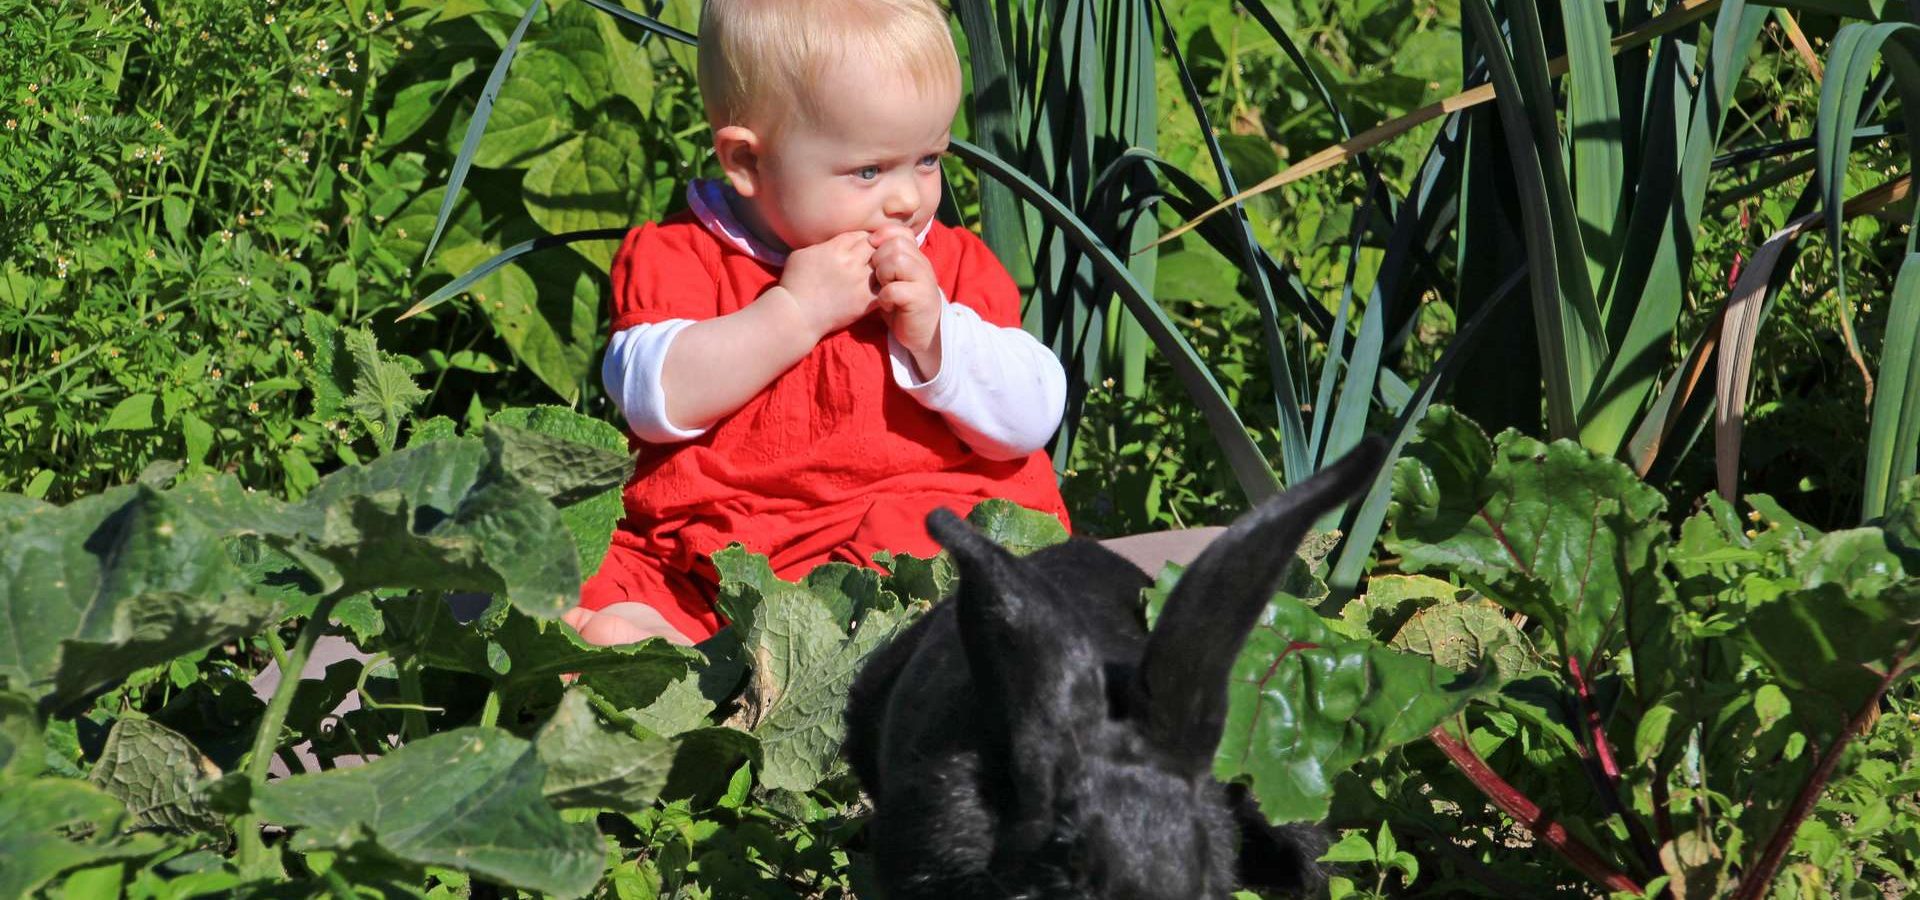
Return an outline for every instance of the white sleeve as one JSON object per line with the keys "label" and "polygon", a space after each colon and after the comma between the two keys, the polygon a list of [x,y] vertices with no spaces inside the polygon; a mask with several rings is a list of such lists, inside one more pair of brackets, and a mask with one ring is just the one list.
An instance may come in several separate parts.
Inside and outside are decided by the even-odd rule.
{"label": "white sleeve", "polygon": [[972,308],[942,300],[941,369],[931,381],[917,382],[910,352],[889,335],[889,355],[895,383],[928,408],[940,413],[957,435],[975,452],[991,459],[1006,460],[1023,457],[1044,446],[1056,430],[1063,414],[1066,389],[1064,370],[1053,352],[1021,328],[1002,328],[983,321]]}
{"label": "white sleeve", "polygon": [[690,430],[677,428],[667,418],[661,375],[669,346],[678,333],[694,321],[686,319],[670,319],[655,323],[641,324],[616,332],[609,342],[601,369],[602,382],[613,403],[635,435],[648,443],[668,443],[695,438],[705,433],[705,429]]}

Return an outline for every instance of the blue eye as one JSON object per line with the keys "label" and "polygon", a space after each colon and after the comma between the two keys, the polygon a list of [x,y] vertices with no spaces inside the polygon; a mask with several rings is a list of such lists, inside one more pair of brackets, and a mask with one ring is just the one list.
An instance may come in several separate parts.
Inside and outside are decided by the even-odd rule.
{"label": "blue eye", "polygon": [[856,170],[855,177],[867,181],[876,180],[880,173],[879,166],[867,166]]}
{"label": "blue eye", "polygon": [[930,168],[938,166],[942,158],[943,154],[939,153],[933,153],[921,158],[920,166]]}

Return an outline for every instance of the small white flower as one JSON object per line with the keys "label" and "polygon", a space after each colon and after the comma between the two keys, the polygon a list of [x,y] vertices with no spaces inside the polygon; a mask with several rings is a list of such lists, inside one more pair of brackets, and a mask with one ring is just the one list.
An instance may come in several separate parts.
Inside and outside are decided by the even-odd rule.
{"label": "small white flower", "polygon": [[264,18],[264,24],[271,26],[276,22],[276,16],[272,13],[268,13]]}
{"label": "small white flower", "polygon": [[328,50],[329,46],[328,41],[323,38],[315,40],[315,48],[317,51],[324,52]]}
{"label": "small white flower", "polygon": [[274,185],[272,179],[264,179],[262,183],[262,190],[270,192],[273,190]]}

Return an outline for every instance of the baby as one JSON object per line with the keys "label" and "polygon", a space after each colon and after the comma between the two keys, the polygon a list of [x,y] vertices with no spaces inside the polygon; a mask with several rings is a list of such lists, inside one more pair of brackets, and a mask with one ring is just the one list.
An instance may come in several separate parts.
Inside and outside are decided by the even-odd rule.
{"label": "baby", "polygon": [[601,376],[641,455],[624,495],[626,514],[604,561],[566,618],[589,642],[614,645],[659,636],[684,644],[703,640],[724,624],[713,607],[719,579],[709,556],[734,541],[768,556],[776,575],[793,580],[829,560],[867,566],[880,549],[931,557],[939,549],[924,532],[925,515],[939,506],[964,512],[983,499],[999,497],[1068,518],[1043,446],[1058,426],[1065,396],[1065,376],[1054,354],[1020,328],[1020,298],[1010,277],[975,234],[934,221],[942,190],[941,167],[961,93],[961,74],[946,15],[934,0],[708,0],[702,14],[698,77],[724,179],[689,184],[686,211],[630,231],[612,265],[612,333]]}

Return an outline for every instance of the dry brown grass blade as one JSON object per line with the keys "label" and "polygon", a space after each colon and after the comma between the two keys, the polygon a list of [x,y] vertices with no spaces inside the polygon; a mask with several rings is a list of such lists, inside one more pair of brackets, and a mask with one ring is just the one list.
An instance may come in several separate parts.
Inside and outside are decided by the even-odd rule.
{"label": "dry brown grass blade", "polygon": [[[1193,219],[1169,231],[1156,240],[1136,250],[1136,254],[1168,242],[1197,227],[1207,219],[1229,207],[1253,197],[1345,163],[1357,155],[1382,144],[1440,116],[1486,103],[1494,99],[1496,94],[1491,84],[1485,83],[1366,130],[1350,139],[1325,148],[1202,212]],[[1640,46],[1717,10],[1723,0],[1683,0],[1661,15],[1612,41],[1612,52],[1615,56],[1628,49]],[[1568,64],[1564,56],[1551,60],[1548,65],[1550,77],[1565,74]]]}
{"label": "dry brown grass blade", "polygon": [[[1803,234],[1825,226],[1825,215],[1817,210],[1786,225],[1757,248],[1752,259],[1735,284],[1720,317],[1718,340],[1720,349],[1715,390],[1715,447],[1717,486],[1722,497],[1730,502],[1737,500],[1739,485],[1739,460],[1749,382],[1761,310],[1769,281],[1786,245]],[[1845,203],[1846,217],[1872,212],[1906,197],[1912,190],[1911,172],[1859,195]],[[1849,350],[1871,386],[1871,376],[1848,333]]]}
{"label": "dry brown grass blade", "polygon": [[1775,11],[1783,25],[1789,40],[1817,82],[1823,80],[1823,67],[1809,40],[1797,24],[1790,11],[1784,8],[1776,8]]}

